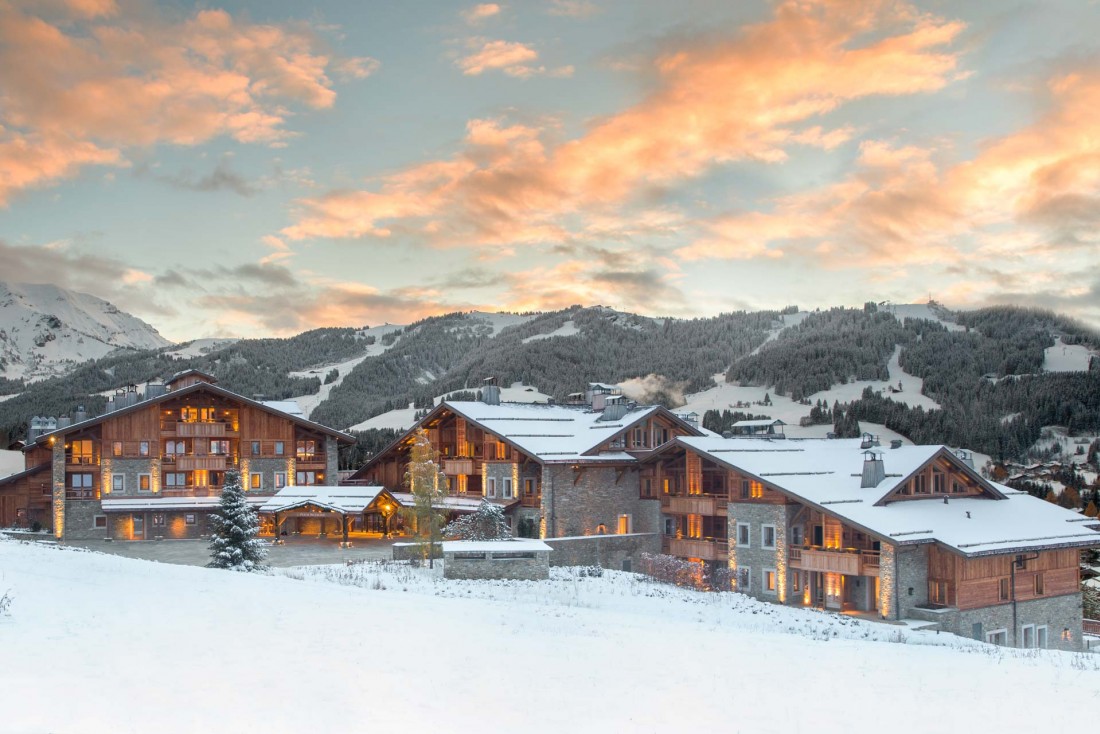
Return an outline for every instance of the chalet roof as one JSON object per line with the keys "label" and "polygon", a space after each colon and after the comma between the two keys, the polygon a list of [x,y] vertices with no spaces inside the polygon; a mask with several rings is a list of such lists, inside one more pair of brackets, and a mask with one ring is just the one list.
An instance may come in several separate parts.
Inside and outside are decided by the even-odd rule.
{"label": "chalet roof", "polygon": [[746,420],[738,421],[732,424],[733,428],[742,427],[763,427],[779,425],[788,425],[780,419],[756,419],[754,420]]}
{"label": "chalet roof", "polygon": [[[1089,519],[1049,503],[986,480],[964,464],[945,446],[904,446],[875,453],[884,460],[885,479],[874,488],[861,488],[864,452],[858,440],[799,439],[753,441],[704,437],[679,437],[676,442],[715,461],[756,478],[783,493],[895,544],[937,542],[970,556],[1059,547],[1100,546],[1100,534],[1088,527]],[[939,494],[926,499],[882,502],[921,467],[941,457],[978,481],[993,497],[948,497],[947,504]]]}
{"label": "chalet roof", "polygon": [[45,445],[51,437],[62,436],[97,425],[107,420],[134,412],[152,405],[156,405],[198,392],[209,392],[270,413],[274,413],[286,418],[298,425],[321,432],[336,439],[339,443],[354,444],[356,440],[350,435],[309,420],[299,415],[289,414],[231,391],[214,384],[200,382],[146,399],[114,411],[60,428],[40,436],[36,440],[36,444]]}
{"label": "chalet roof", "polygon": [[183,378],[189,376],[195,376],[203,378],[209,384],[213,384],[218,381],[216,377],[209,373],[193,368],[189,368],[176,373],[169,378],[164,384],[169,385]]}
{"label": "chalet roof", "polygon": [[289,415],[302,417],[306,417],[297,401],[287,400],[281,401],[258,401],[264,406]]}
{"label": "chalet roof", "polygon": [[0,477],[0,486],[34,475],[50,467],[50,462],[45,462],[16,473]]}
{"label": "chalet roof", "polygon": [[543,462],[602,461],[614,460],[634,462],[633,458],[624,451],[593,455],[588,453],[634,424],[662,410],[659,406],[638,407],[628,412],[619,420],[601,420],[603,413],[582,407],[534,404],[511,404],[491,405],[476,401],[443,401],[445,405],[457,414],[511,443],[525,453]]}
{"label": "chalet roof", "polygon": [[[474,512],[481,505],[482,497],[468,497],[449,495],[433,502],[433,507],[461,512]],[[415,498],[413,494],[405,492],[394,492],[390,494],[403,506],[410,507],[415,504]],[[489,501],[506,509],[518,503],[519,499],[505,500],[490,500]]]}
{"label": "chalet roof", "polygon": [[[222,499],[218,496],[209,496],[205,497],[178,497],[168,498],[162,497],[154,498],[150,497],[134,498],[105,498],[101,501],[102,509],[107,512],[115,511],[122,512],[145,510],[151,511],[164,510],[207,510],[219,507]],[[261,505],[269,497],[261,496],[251,496],[246,494],[246,501],[253,506]]]}
{"label": "chalet roof", "polygon": [[363,512],[382,494],[389,494],[383,487],[379,486],[290,486],[282,488],[276,495],[267,499],[258,509],[262,512],[283,512],[307,505],[313,505],[342,514],[358,514]]}

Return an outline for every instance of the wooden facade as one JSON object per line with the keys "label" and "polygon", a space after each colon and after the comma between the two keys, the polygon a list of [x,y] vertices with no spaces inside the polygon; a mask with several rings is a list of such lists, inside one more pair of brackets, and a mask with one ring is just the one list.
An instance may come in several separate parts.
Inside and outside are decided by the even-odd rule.
{"label": "wooden facade", "polygon": [[1079,551],[1075,549],[1041,551],[1033,553],[1017,553],[974,558],[966,558],[936,545],[929,552],[929,598],[935,604],[966,610],[1040,598],[1079,592]]}

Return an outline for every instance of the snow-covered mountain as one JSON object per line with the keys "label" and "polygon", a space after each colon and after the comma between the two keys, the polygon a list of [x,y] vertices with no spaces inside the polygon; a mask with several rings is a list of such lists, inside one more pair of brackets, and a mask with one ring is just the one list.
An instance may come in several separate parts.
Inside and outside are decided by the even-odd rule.
{"label": "snow-covered mountain", "polygon": [[97,297],[45,284],[19,284],[0,282],[0,377],[38,379],[63,373],[76,364],[101,357],[116,349],[150,349],[168,346],[170,342],[161,336],[152,326]]}

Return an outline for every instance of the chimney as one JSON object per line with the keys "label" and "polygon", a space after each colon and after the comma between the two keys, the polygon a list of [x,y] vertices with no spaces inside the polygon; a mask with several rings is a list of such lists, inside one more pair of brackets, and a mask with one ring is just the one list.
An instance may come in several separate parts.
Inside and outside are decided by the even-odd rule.
{"label": "chimney", "polygon": [[57,423],[56,425],[57,429],[68,428],[72,422],[69,416],[61,416],[57,419]]}
{"label": "chimney", "polygon": [[165,394],[167,391],[166,385],[160,381],[151,381],[146,384],[145,391],[146,400],[158,397]]}
{"label": "chimney", "polygon": [[630,411],[630,407],[621,396],[608,395],[606,398],[600,421],[614,421],[621,420]]}
{"label": "chimney", "polygon": [[482,402],[488,405],[500,405],[500,388],[496,384],[496,377],[488,377],[483,380],[483,386],[481,389],[481,396]]}
{"label": "chimney", "polygon": [[957,458],[971,469],[975,469],[972,455],[970,452],[963,449],[959,449],[954,452]]}
{"label": "chimney", "polygon": [[861,449],[869,449],[880,445],[878,437],[868,433],[864,433],[862,437]]}
{"label": "chimney", "polygon": [[84,405],[79,405],[73,414],[72,418],[74,423],[79,423],[84,421],[88,419],[88,414],[86,410]]}
{"label": "chimney", "polygon": [[885,478],[885,474],[884,463],[881,450],[870,449],[864,452],[865,459],[862,473],[861,488],[873,488],[878,486]]}
{"label": "chimney", "polygon": [[904,442],[900,439],[892,439],[890,445],[891,449],[897,449],[901,447]]}

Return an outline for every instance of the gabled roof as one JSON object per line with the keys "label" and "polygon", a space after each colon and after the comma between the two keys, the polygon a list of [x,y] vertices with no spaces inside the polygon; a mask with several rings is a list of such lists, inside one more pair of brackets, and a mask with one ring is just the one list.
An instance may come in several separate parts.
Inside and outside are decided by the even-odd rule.
{"label": "gabled roof", "polygon": [[249,406],[284,417],[301,426],[324,433],[343,443],[350,444],[355,443],[355,438],[348,434],[327,427],[300,416],[285,413],[214,384],[199,382],[183,388],[169,391],[161,395],[146,399],[129,406],[55,430],[38,437],[35,442],[40,445],[47,443],[50,437],[62,436],[97,425],[107,420],[198,392],[207,392],[241,402]]}
{"label": "gabled roof", "polygon": [[381,486],[314,486],[292,486],[284,487],[272,497],[266,500],[258,509],[262,512],[282,512],[309,505],[313,505],[342,514],[361,514],[381,495],[393,496]]}
{"label": "gabled roof", "polygon": [[0,477],[0,486],[34,475],[50,467],[50,462],[45,462],[14,474]]}
{"label": "gabled roof", "polygon": [[169,378],[164,384],[170,385],[185,377],[194,375],[205,379],[209,384],[213,384],[217,382],[217,378],[211,374],[195,368],[189,368],[176,373]]}
{"label": "gabled roof", "polygon": [[780,419],[756,419],[754,420],[746,420],[738,421],[732,424],[732,428],[745,427],[765,427],[779,425],[788,425]]}
{"label": "gabled roof", "polygon": [[[783,441],[732,439],[705,437],[679,437],[675,443],[760,481],[779,492],[829,514],[892,544],[938,542],[967,557],[1048,548],[1100,546],[1100,534],[1088,526],[1097,521],[987,480],[960,461],[951,450],[943,446],[907,446],[879,451],[887,477],[874,488],[861,488],[864,455],[860,440],[788,439]],[[887,498],[921,468],[942,458],[978,482],[990,497],[963,497],[936,495],[926,498],[886,502]]]}

